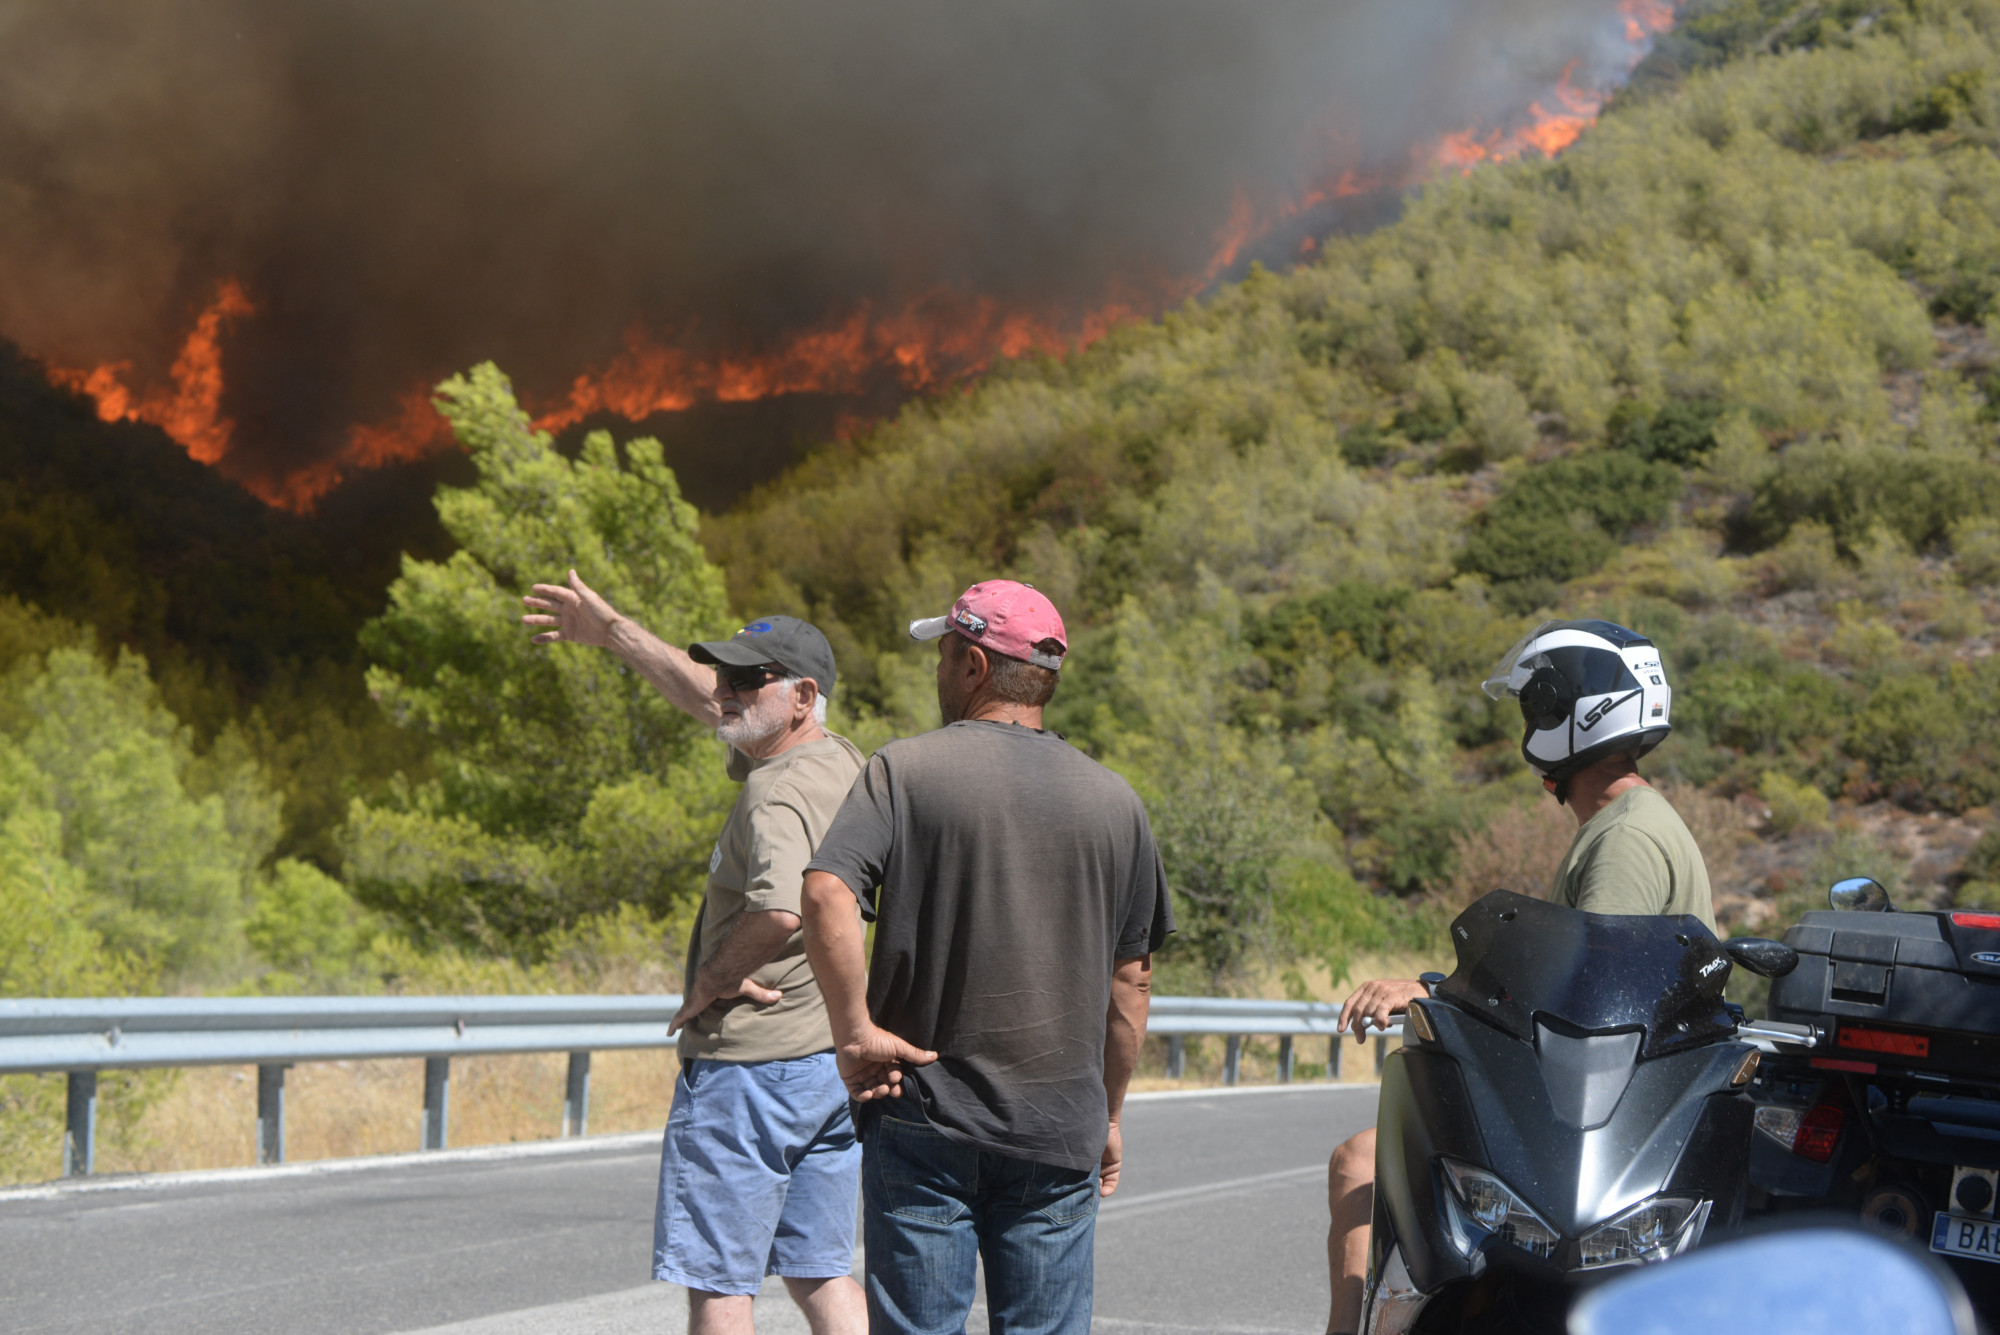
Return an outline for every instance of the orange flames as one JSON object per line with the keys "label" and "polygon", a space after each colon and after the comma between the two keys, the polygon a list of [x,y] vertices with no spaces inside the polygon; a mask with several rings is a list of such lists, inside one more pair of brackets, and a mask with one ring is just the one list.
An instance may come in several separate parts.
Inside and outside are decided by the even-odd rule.
{"label": "orange flames", "polygon": [[[1574,61],[1563,70],[1552,95],[1559,108],[1551,111],[1539,101],[1531,103],[1526,126],[1492,131],[1482,136],[1473,128],[1445,136],[1430,151],[1429,158],[1436,166],[1468,170],[1482,162],[1510,159],[1531,148],[1552,157],[1568,147],[1595,122],[1610,94],[1604,90],[1580,89],[1573,83],[1576,67]],[[1620,0],[1618,11],[1623,21],[1625,38],[1632,48],[1629,69],[1637,64],[1651,38],[1673,26],[1677,0]]]}
{"label": "orange flames", "polygon": [[227,455],[235,424],[219,414],[223,389],[220,340],[228,322],[254,314],[255,309],[240,284],[231,278],[222,282],[215,300],[202,312],[169,371],[174,388],[135,396],[123,381],[131,369],[130,361],[101,365],[89,371],[50,366],[49,373],[52,382],[95,399],[99,417],[104,421],[139,420],[159,426],[183,446],[194,460],[213,465]]}
{"label": "orange flames", "polygon": [[1482,138],[1470,129],[1445,136],[1433,149],[1430,156],[1440,166],[1467,170],[1481,162],[1505,160],[1532,148],[1551,158],[1568,147],[1594,123],[1607,97],[1599,92],[1580,90],[1571,82],[1576,68],[1573,63],[1564,70],[1552,94],[1561,110],[1550,111],[1539,101],[1530,104],[1530,123],[1511,130],[1494,130]]}
{"label": "orange flames", "polygon": [[[793,335],[776,350],[754,355],[706,353],[656,341],[640,324],[627,329],[624,347],[601,372],[578,374],[565,401],[536,418],[537,427],[556,431],[602,412],[639,420],[655,413],[681,411],[705,401],[745,402],[788,393],[857,393],[889,374],[906,390],[924,392],[989,364],[996,357],[1016,357],[1032,352],[1059,353],[1071,345],[1055,324],[1024,313],[1003,311],[990,297],[967,300],[939,290],[881,317],[865,306],[839,324]],[[1122,308],[1104,324],[1124,315]]]}
{"label": "orange flames", "polygon": [[[1573,64],[1564,70],[1547,102],[1531,103],[1525,124],[1482,132],[1476,127],[1449,134],[1415,152],[1405,165],[1366,173],[1344,170],[1288,202],[1260,211],[1247,192],[1237,190],[1209,260],[1198,275],[1153,281],[1140,293],[1123,292],[1080,319],[1004,310],[996,300],[937,290],[886,313],[864,306],[837,323],[789,335],[777,348],[754,353],[700,350],[692,329],[664,343],[638,323],[627,329],[623,348],[601,370],[577,375],[563,401],[546,406],[534,424],[551,432],[607,412],[635,421],[707,402],[740,403],[791,393],[858,394],[891,378],[907,392],[931,392],[987,368],[996,360],[1037,352],[1057,355],[1092,343],[1119,324],[1147,317],[1210,286],[1278,228],[1336,200],[1407,187],[1439,169],[1464,171],[1530,151],[1558,155],[1594,123],[1609,94],[1575,86]],[[223,388],[220,342],[231,322],[255,312],[242,286],[231,278],[197,319],[170,370],[171,388],[137,393],[126,383],[130,362],[109,363],[87,371],[50,366],[53,382],[94,399],[101,419],[146,421],[162,428],[198,461],[214,465],[228,456],[234,424],[220,414]],[[354,427],[339,454],[275,480],[245,476],[244,485],[268,503],[304,513],[352,471],[416,460],[453,443],[450,431],[421,384],[401,397],[393,420]],[[1621,0],[1618,7],[1635,66],[1650,38],[1673,24],[1677,0]],[[1314,253],[1318,242],[1310,235],[1296,246],[1300,257]]]}
{"label": "orange flames", "polygon": [[1624,20],[1626,40],[1635,46],[1641,46],[1653,36],[1670,28],[1675,20],[1675,5],[1669,0],[1621,0],[1619,11]]}

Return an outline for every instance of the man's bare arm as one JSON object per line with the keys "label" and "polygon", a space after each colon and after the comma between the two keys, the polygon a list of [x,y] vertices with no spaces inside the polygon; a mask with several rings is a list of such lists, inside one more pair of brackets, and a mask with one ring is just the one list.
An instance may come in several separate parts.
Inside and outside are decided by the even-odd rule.
{"label": "man's bare arm", "polygon": [[535,584],[531,595],[522,597],[523,605],[538,610],[522,616],[524,626],[556,628],[534,635],[533,644],[568,642],[609,649],[637,671],[677,707],[712,729],[722,720],[719,706],[713,697],[714,671],[694,662],[685,651],[667,643],[612,608],[599,594],[589,588],[572,568],[566,585]]}
{"label": "man's bare arm", "polygon": [[1122,1167],[1122,1105],[1144,1041],[1150,997],[1151,958],[1147,956],[1115,961],[1107,1016],[1104,1058],[1104,1078],[1110,1127],[1106,1148],[1100,1164],[1100,1194],[1107,1197],[1115,1192]]}
{"label": "man's bare arm", "polygon": [[1428,996],[1428,986],[1417,980],[1375,980],[1363,984],[1346,999],[1335,1027],[1336,1033],[1345,1030],[1353,1033],[1357,1042],[1365,1042],[1368,1024],[1372,1022],[1378,1031],[1387,1029],[1396,1015],[1407,1013],[1409,1001]]}
{"label": "man's bare arm", "polygon": [[827,872],[807,871],[803,882],[802,903],[807,953],[829,1014],[839,1068],[851,1096],[858,1101],[901,1096],[902,1066],[930,1064],[938,1054],[919,1049],[874,1024],[867,1010],[864,935],[855,894],[841,879]]}
{"label": "man's bare arm", "polygon": [[670,1036],[718,1000],[740,996],[768,1006],[782,998],[782,992],[758,984],[749,976],[779,955],[801,922],[799,916],[783,910],[744,912],[733,919],[708,960],[686,984],[682,1006],[668,1026]]}

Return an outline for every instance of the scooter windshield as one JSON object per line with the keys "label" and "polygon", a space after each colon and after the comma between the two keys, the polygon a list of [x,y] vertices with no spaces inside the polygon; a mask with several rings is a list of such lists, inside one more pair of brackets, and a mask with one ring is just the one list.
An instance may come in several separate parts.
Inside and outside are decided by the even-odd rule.
{"label": "scooter windshield", "polygon": [[1534,1042],[1536,1021],[1587,1033],[1644,1028],[1642,1058],[1727,1036],[1735,1027],[1723,1004],[1723,992],[1732,968],[1708,927],[1692,916],[1633,916],[1592,914],[1506,891],[1493,891],[1464,911],[1451,925],[1458,966],[1438,990],[1442,996],[1522,1040]]}

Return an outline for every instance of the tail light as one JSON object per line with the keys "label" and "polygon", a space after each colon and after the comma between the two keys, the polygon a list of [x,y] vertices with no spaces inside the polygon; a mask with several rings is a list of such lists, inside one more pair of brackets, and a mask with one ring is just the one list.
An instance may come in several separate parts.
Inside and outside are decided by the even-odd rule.
{"label": "tail light", "polygon": [[1964,912],[1956,912],[1950,915],[1952,923],[1956,926],[1989,930],[2000,930],[2000,914]]}
{"label": "tail light", "polygon": [[1812,1162],[1825,1163],[1831,1159],[1844,1125],[1845,1113],[1838,1105],[1822,1104],[1809,1111],[1802,1120],[1792,1146],[1793,1153]]}
{"label": "tail light", "polygon": [[1768,1106],[1757,1109],[1755,1119],[1756,1129],[1785,1146],[1795,1155],[1816,1163],[1827,1163],[1832,1157],[1845,1123],[1845,1111],[1837,1105],[1821,1104],[1802,1114],[1797,1108]]}
{"label": "tail light", "polygon": [[1838,1047],[1870,1052],[1919,1058],[1925,1058],[1929,1056],[1930,1039],[1926,1035],[1894,1032],[1841,1024],[1838,1035]]}

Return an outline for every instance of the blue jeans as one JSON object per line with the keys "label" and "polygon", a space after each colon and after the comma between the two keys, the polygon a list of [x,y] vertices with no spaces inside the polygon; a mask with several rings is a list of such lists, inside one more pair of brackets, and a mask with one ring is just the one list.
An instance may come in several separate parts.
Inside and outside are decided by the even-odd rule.
{"label": "blue jeans", "polygon": [[1098,1200],[1097,1173],[1012,1158],[959,1144],[926,1123],[902,1120],[904,1109],[884,1114],[863,1142],[863,1220],[867,1302],[871,1335],[961,1335],[976,1292],[976,1261],[984,1260],[990,1328],[997,1335],[1088,1335],[1092,1310],[1094,1226]]}

